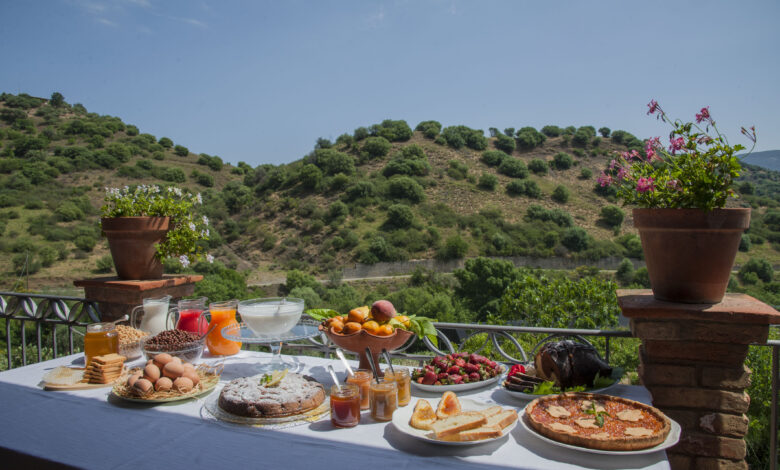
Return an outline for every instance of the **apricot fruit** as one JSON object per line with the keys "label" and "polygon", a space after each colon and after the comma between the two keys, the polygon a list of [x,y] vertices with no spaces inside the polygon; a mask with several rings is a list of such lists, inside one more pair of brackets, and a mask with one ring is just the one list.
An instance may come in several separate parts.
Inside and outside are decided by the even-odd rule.
{"label": "apricot fruit", "polygon": [[377,335],[380,333],[378,333],[380,326],[376,321],[370,320],[363,323],[362,328],[371,334]]}
{"label": "apricot fruit", "polygon": [[352,310],[348,313],[348,322],[352,322],[363,323],[366,319],[369,313],[369,309],[367,305],[362,307],[359,307]]}
{"label": "apricot fruit", "polygon": [[331,331],[335,333],[340,333],[342,332],[344,328],[344,324],[339,320],[333,320],[335,321],[331,321],[329,326],[330,326]]}
{"label": "apricot fruit", "polygon": [[404,315],[400,315],[395,317],[395,319],[409,329],[410,325],[410,320],[408,316]]}
{"label": "apricot fruit", "polygon": [[345,334],[349,334],[353,333],[358,332],[362,329],[362,325],[360,323],[356,322],[349,322],[345,324],[344,323],[343,333]]}
{"label": "apricot fruit", "polygon": [[380,326],[376,334],[380,336],[389,336],[393,334],[394,333],[394,329],[391,324],[390,326],[389,324],[385,324]]}
{"label": "apricot fruit", "polygon": [[370,311],[372,316],[377,322],[382,323],[388,321],[396,315],[396,311],[392,303],[386,300],[379,300],[373,303]]}

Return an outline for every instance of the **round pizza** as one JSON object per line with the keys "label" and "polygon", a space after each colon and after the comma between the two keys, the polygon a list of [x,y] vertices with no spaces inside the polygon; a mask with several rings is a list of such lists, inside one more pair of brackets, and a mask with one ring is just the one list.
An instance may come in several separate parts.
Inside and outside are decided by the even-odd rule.
{"label": "round pizza", "polygon": [[525,409],[524,418],[529,426],[542,435],[554,440],[567,444],[594,449],[617,451],[629,451],[649,448],[663,443],[671,429],[671,422],[661,411],[651,406],[635,401],[619,397],[586,393],[562,393],[564,394],[546,396],[533,400]]}

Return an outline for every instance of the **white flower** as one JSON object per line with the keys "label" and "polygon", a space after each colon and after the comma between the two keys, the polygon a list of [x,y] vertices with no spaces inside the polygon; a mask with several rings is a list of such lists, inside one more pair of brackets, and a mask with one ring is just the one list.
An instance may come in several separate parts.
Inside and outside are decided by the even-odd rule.
{"label": "white flower", "polygon": [[195,199],[197,202],[197,204],[201,204],[203,203],[201,193],[197,193],[196,197],[195,195]]}
{"label": "white flower", "polygon": [[190,230],[194,231],[198,230],[197,229],[196,225],[192,222],[189,222],[189,226]]}
{"label": "white flower", "polygon": [[179,188],[177,187],[173,189],[174,194],[179,197],[182,197],[182,190]]}
{"label": "white flower", "polygon": [[209,229],[204,229],[206,230],[201,231],[201,237],[208,238],[210,235]]}
{"label": "white flower", "polygon": [[209,263],[213,263],[214,261],[214,256],[210,255],[212,254],[208,254],[206,255],[206,259]]}
{"label": "white flower", "polygon": [[184,268],[186,268],[190,265],[190,261],[186,255],[181,255],[179,258],[179,260],[181,264]]}
{"label": "white flower", "polygon": [[209,221],[208,217],[204,215],[202,218],[203,222],[203,224],[207,226],[209,225]]}

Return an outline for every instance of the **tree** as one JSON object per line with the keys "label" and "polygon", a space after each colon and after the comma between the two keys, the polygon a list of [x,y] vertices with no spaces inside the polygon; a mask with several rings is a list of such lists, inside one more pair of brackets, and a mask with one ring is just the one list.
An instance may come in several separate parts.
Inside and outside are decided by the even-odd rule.
{"label": "tree", "polygon": [[331,148],[332,149],[321,149],[315,150],[314,155],[315,164],[322,170],[325,175],[334,175],[338,173],[343,173],[351,176],[355,171],[355,160],[353,156],[343,153]]}
{"label": "tree", "polygon": [[393,204],[388,208],[387,217],[385,224],[388,228],[405,228],[411,226],[414,220],[414,215],[410,207],[404,204]]}
{"label": "tree", "polygon": [[437,253],[437,257],[444,260],[451,259],[456,259],[463,258],[468,251],[469,244],[457,234],[447,238],[447,239],[442,247]]}
{"label": "tree", "polygon": [[515,133],[515,128],[511,127],[510,127],[504,129],[504,134],[509,137],[514,137]]}
{"label": "tree", "polygon": [[579,227],[572,227],[565,230],[562,237],[561,242],[568,249],[575,252],[579,252],[588,248],[591,242],[590,237],[585,230]]}
{"label": "tree", "polygon": [[299,180],[304,188],[310,191],[314,191],[320,188],[322,180],[322,172],[315,164],[306,164],[299,170]]}
{"label": "tree", "polygon": [[625,212],[616,206],[611,205],[609,206],[604,206],[601,210],[600,214],[602,219],[609,227],[618,228],[622,223],[625,217]]}
{"label": "tree", "polygon": [[496,134],[496,139],[493,145],[498,149],[510,154],[515,150],[516,144],[514,138],[501,134]]}
{"label": "tree", "polygon": [[181,145],[176,145],[174,148],[174,153],[179,156],[184,157],[188,156],[189,152],[188,148]]}
{"label": "tree", "polygon": [[767,259],[750,258],[748,262],[741,267],[738,274],[743,281],[749,273],[754,273],[762,282],[768,283],[772,281],[774,273],[771,263]]}
{"label": "tree", "polygon": [[398,141],[407,141],[412,137],[413,133],[405,120],[392,120],[388,119],[379,124],[371,127],[372,134],[377,135],[386,139],[391,142]]}
{"label": "tree", "polygon": [[562,185],[558,185],[554,190],[551,197],[554,201],[561,203],[567,203],[570,197],[570,192],[566,186]]}
{"label": "tree", "polygon": [[479,318],[484,319],[489,312],[495,313],[501,298],[507,287],[518,278],[519,272],[510,261],[479,257],[466,260],[463,269],[456,269],[453,273],[458,282],[455,288],[456,295],[461,298],[468,309],[478,314]]}
{"label": "tree", "polygon": [[438,121],[428,120],[430,121],[421,121],[414,130],[422,132],[425,137],[431,139],[435,139],[439,134],[441,132],[442,126]]}
{"label": "tree", "polygon": [[385,156],[389,152],[391,145],[387,139],[383,137],[367,137],[363,145],[362,150],[369,158],[376,158]]}
{"label": "tree", "polygon": [[557,137],[561,135],[562,131],[559,126],[551,125],[546,125],[548,126],[544,126],[541,130],[542,133],[549,137]]}
{"label": "tree", "polygon": [[64,105],[65,104],[64,97],[61,93],[57,92],[53,92],[51,96],[49,103],[52,107],[60,107]]}
{"label": "tree", "polygon": [[388,186],[388,192],[390,196],[395,199],[406,199],[414,203],[418,203],[425,199],[425,193],[421,185],[411,178],[406,176],[397,176],[390,179]]}
{"label": "tree", "polygon": [[359,127],[354,130],[353,136],[355,141],[360,141],[366,138],[370,135],[368,129],[364,127]]}
{"label": "tree", "polygon": [[511,195],[524,195],[531,198],[539,198],[541,195],[541,190],[536,182],[532,180],[514,180],[507,184],[506,189],[507,193]]}
{"label": "tree", "polygon": [[173,147],[174,143],[173,143],[172,139],[171,139],[167,137],[161,137],[158,142],[161,145],[165,148],[168,149],[172,147]]}
{"label": "tree", "polygon": [[547,174],[548,170],[548,165],[546,161],[536,158],[538,159],[533,159],[529,162],[528,166],[529,170],[535,174],[542,175]]}
{"label": "tree", "polygon": [[489,166],[496,166],[500,165],[503,160],[510,157],[507,154],[499,150],[487,150],[482,153],[481,160],[484,163]]}
{"label": "tree", "polygon": [[598,131],[602,136],[606,138],[610,136],[611,130],[607,127],[603,127],[598,130]]}
{"label": "tree", "polygon": [[556,153],[550,166],[558,170],[565,170],[571,168],[574,162],[572,157],[568,153],[560,152]]}
{"label": "tree", "polygon": [[324,149],[331,148],[333,145],[331,141],[329,139],[320,137],[321,138],[318,138],[315,145],[315,149]]}
{"label": "tree", "polygon": [[634,267],[630,260],[626,258],[623,258],[616,272],[616,278],[619,282],[623,286],[631,284],[633,282],[634,274]]}
{"label": "tree", "polygon": [[510,157],[506,157],[501,163],[498,168],[499,173],[506,175],[513,178],[526,178],[528,175],[528,169],[525,164],[521,160]]}

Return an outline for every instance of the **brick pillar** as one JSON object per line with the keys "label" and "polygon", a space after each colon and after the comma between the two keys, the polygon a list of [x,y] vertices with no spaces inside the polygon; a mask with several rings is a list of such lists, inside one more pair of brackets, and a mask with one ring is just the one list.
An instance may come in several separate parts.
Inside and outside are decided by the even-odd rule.
{"label": "brick pillar", "polygon": [[193,294],[195,283],[203,279],[203,275],[165,275],[162,279],[152,280],[120,280],[115,277],[108,277],[88,279],[74,281],[74,286],[84,288],[85,298],[98,302],[103,321],[111,321],[131,312],[132,308],[142,304],[144,298],[159,297],[166,295],[172,296],[172,302]]}
{"label": "brick pillar", "polygon": [[744,363],[750,343],[767,341],[769,324],[780,324],[780,313],[752,297],[742,294],[727,294],[720,304],[686,304],[657,301],[649,290],[618,290],[618,300],[624,316],[630,318],[632,334],[643,341],[639,351],[640,364],[639,375],[642,383],[652,394],[653,404],[682,426],[680,443],[667,452],[673,470],[692,469],[747,469],[745,436],[748,429],[747,411],[751,399],[744,390],[749,386],[751,372]]}

